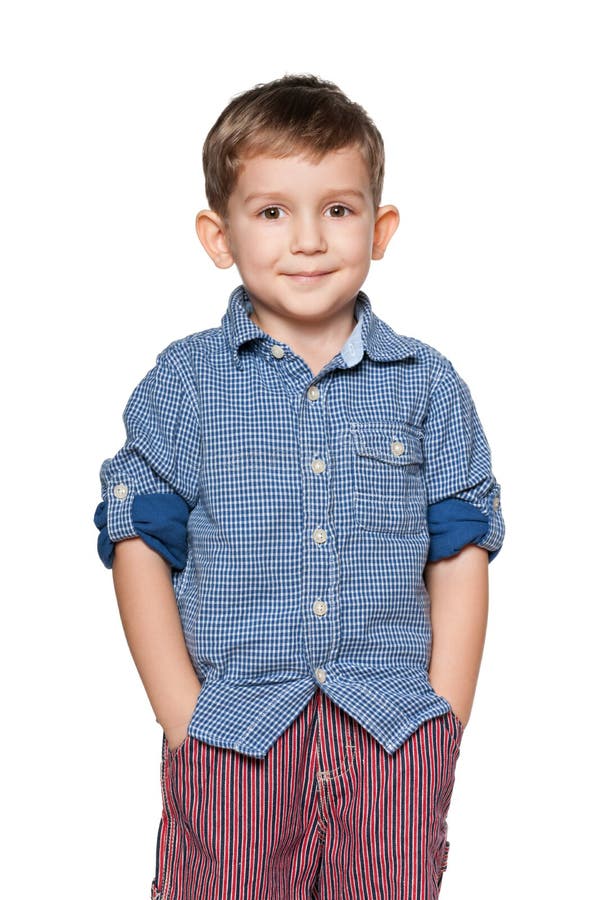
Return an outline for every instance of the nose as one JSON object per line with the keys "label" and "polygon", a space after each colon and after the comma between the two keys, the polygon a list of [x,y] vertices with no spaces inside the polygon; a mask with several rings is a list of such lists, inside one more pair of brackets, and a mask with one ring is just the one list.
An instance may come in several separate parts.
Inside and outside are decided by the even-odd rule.
{"label": "nose", "polygon": [[327,249],[327,245],[319,217],[309,215],[295,218],[293,230],[291,238],[291,252],[296,253],[313,254],[325,252]]}

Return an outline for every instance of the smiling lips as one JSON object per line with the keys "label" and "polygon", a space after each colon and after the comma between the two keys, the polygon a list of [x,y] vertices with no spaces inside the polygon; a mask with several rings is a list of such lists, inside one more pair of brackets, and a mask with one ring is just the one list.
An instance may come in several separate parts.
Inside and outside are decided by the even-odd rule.
{"label": "smiling lips", "polygon": [[332,274],[332,270],[317,270],[319,271],[309,272],[283,273],[289,278],[298,283],[310,284],[327,275]]}

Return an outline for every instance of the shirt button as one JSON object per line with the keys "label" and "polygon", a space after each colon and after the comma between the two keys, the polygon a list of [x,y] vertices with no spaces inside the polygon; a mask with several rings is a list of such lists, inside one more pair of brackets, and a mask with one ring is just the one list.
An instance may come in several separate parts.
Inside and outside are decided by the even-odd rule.
{"label": "shirt button", "polygon": [[323,472],[326,467],[325,462],[321,459],[312,459],[311,466],[312,470],[315,474],[319,474]]}
{"label": "shirt button", "polygon": [[308,398],[312,401],[316,401],[319,397],[319,388],[315,385],[311,385],[308,391]]}
{"label": "shirt button", "polygon": [[317,668],[315,672],[316,677],[318,681],[322,684],[326,682],[327,676],[326,672],[325,670],[321,668]]}
{"label": "shirt button", "polygon": [[496,496],[493,501],[493,510],[497,512],[500,506],[500,497]]}
{"label": "shirt button", "polygon": [[313,540],[318,544],[322,544],[326,542],[327,536],[325,530],[321,529],[315,529],[312,534]]}
{"label": "shirt button", "polygon": [[396,440],[391,443],[391,448],[393,455],[398,456],[403,455],[405,451],[405,447],[402,441]]}
{"label": "shirt button", "polygon": [[281,359],[284,355],[285,351],[280,345],[274,344],[271,348],[271,352],[274,358]]}
{"label": "shirt button", "polygon": [[126,498],[128,494],[128,488],[124,483],[119,483],[114,487],[113,492],[114,495],[117,499],[122,500]]}
{"label": "shirt button", "polygon": [[312,607],[314,614],[320,617],[325,615],[327,613],[328,605],[326,601],[318,600],[313,603],[313,607]]}

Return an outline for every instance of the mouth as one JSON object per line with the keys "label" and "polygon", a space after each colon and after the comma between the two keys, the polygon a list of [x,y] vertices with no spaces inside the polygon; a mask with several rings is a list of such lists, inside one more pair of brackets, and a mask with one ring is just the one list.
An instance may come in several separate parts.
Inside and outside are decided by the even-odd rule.
{"label": "mouth", "polygon": [[314,271],[291,272],[284,273],[286,277],[297,283],[313,284],[331,274],[333,270],[318,270]]}

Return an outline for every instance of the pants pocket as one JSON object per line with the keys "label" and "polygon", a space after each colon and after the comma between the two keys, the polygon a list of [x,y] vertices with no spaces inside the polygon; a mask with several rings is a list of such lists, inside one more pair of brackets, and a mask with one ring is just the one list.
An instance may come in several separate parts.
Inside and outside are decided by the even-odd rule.
{"label": "pants pocket", "polygon": [[461,721],[451,709],[449,711],[441,715],[440,719],[456,752],[457,756],[459,755],[464,727]]}
{"label": "pants pocket", "polygon": [[205,778],[207,745],[189,736],[173,752],[168,748],[167,738],[163,736],[161,780],[163,807],[157,842],[155,875],[151,890],[151,900],[161,900],[174,897],[187,896],[186,877],[195,852],[193,837],[199,827],[196,818],[200,807]]}
{"label": "pants pocket", "polygon": [[180,744],[173,750],[169,747],[167,742],[167,753],[169,760],[174,761],[177,757],[185,752],[186,745],[188,744],[191,739],[189,733],[185,738],[181,744]]}

